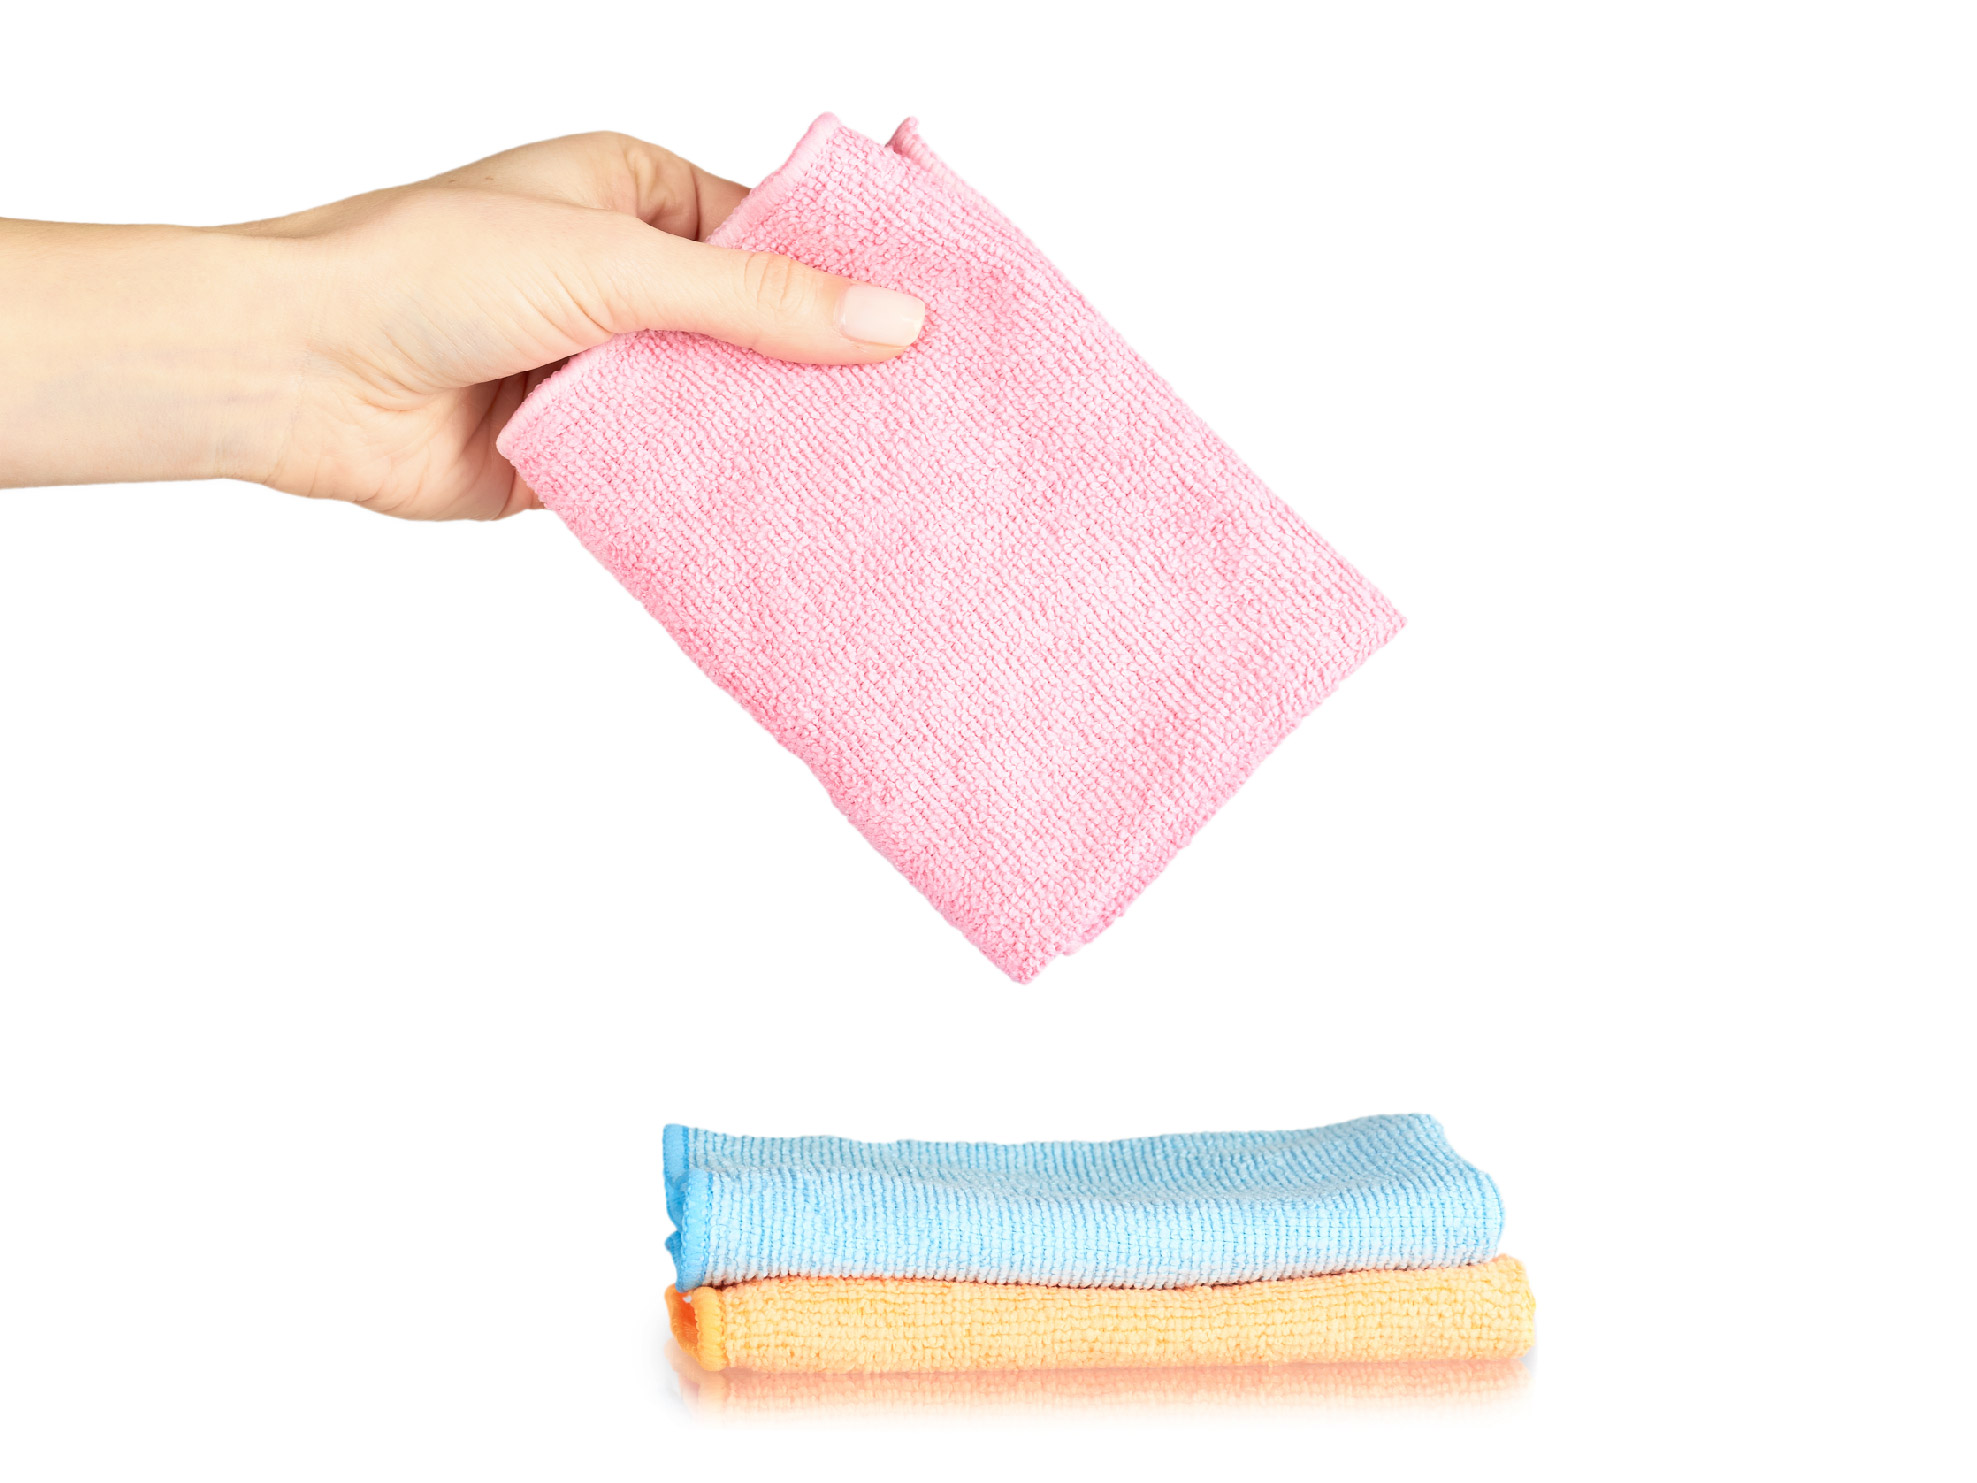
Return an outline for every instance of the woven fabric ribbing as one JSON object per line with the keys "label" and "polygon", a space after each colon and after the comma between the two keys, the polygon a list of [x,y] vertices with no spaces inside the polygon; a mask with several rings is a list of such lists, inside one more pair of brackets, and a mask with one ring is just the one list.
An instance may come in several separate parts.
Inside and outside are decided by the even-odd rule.
{"label": "woven fabric ribbing", "polygon": [[781,1278],[697,1291],[689,1304],[669,1288],[668,1301],[675,1337],[703,1367],[805,1372],[954,1370],[1505,1358],[1523,1354],[1533,1341],[1534,1302],[1521,1263],[1502,1255],[1479,1265],[1412,1271],[1361,1271],[1269,1282],[1159,1290],[953,1283],[875,1278]]}
{"label": "woven fabric ribbing", "polygon": [[679,332],[626,335],[582,355],[538,388],[501,434],[500,447],[540,496],[671,632],[687,654],[813,770],[843,812],[970,940],[1019,981],[1101,932],[1297,723],[1402,624],[1394,608],[1245,467],[1017,230],[933,157],[908,123],[885,148],[825,117],[710,240],[785,254],[832,272],[917,294],[930,306],[920,342],[883,366],[794,366]]}
{"label": "woven fabric ribbing", "polygon": [[665,1132],[666,1200],[677,1229],[668,1242],[681,1290],[781,1276],[876,1276],[1088,1287],[1169,1288],[1306,1276],[1358,1268],[1415,1268],[1476,1263],[1495,1255],[1503,1211],[1494,1181],[1454,1152],[1435,1118],[1391,1114],[1301,1131],[1185,1134],[1112,1141],[1015,1144],[906,1142],[879,1144],[832,1137],[758,1138],[669,1125]]}

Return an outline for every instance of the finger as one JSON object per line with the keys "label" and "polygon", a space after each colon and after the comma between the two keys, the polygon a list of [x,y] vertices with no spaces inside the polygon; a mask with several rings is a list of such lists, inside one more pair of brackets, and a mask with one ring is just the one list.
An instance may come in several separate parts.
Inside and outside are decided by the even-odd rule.
{"label": "finger", "polygon": [[691,233],[681,232],[704,242],[735,209],[749,192],[746,187],[689,166],[695,171],[698,193],[697,230]]}
{"label": "finger", "polygon": [[433,178],[433,184],[499,191],[561,201],[634,216],[663,231],[698,240],[710,234],[748,192],[747,187],[707,172],[665,149],[625,134],[594,133],[564,137],[518,147]]}
{"label": "finger", "polygon": [[713,247],[646,230],[637,248],[613,263],[608,309],[614,333],[646,328],[682,330],[708,335],[779,359],[808,363],[865,363],[891,359],[915,341],[924,327],[925,304],[911,295],[831,275],[779,255]]}

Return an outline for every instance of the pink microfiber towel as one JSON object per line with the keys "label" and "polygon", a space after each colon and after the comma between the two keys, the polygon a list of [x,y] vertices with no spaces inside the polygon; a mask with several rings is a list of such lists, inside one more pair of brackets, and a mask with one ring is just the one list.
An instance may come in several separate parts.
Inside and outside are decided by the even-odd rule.
{"label": "pink microfiber towel", "polygon": [[585,353],[539,387],[502,432],[499,446],[536,491],[709,674],[812,768],[843,812],[975,945],[1020,982],[1103,930],[1287,733],[1403,622],[1387,601],[1255,477],[1012,225],[930,153],[910,119],[884,148],[826,116],[710,238],[916,295],[929,305],[922,338],[893,362],[861,366],[791,365],[683,332],[633,333]]}

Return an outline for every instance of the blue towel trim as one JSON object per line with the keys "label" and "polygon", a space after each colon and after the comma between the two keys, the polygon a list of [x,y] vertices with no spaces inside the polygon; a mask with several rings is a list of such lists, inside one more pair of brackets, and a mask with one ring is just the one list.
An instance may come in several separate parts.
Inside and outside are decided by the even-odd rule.
{"label": "blue towel trim", "polygon": [[711,1223],[710,1200],[711,1192],[708,1172],[689,1166],[687,1148],[689,1129],[676,1124],[667,1126],[664,1133],[665,1182],[667,1210],[676,1227],[666,1244],[676,1268],[676,1287],[683,1293],[706,1283],[707,1239]]}
{"label": "blue towel trim", "polygon": [[1079,1286],[1167,1287],[1273,1279],[1352,1269],[1460,1265],[1493,1257],[1501,1230],[1502,1202],[1492,1179],[1456,1155],[1433,1117],[1394,1114],[1298,1131],[1172,1135],[1097,1143],[867,1143],[832,1137],[753,1138],[673,1125],[665,1133],[667,1207],[677,1229],[668,1242],[680,1290],[785,1275],[884,1276]]}

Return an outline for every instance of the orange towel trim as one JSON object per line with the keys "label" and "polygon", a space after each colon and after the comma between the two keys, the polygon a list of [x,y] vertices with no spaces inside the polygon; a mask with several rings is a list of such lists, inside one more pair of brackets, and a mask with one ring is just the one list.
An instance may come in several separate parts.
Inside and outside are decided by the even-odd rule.
{"label": "orange towel trim", "polygon": [[690,1302],[669,1287],[667,1299],[674,1337],[706,1371],[729,1368],[802,1373],[945,1371],[1514,1358],[1533,1344],[1535,1306],[1522,1263],[1501,1255],[1489,1262],[1454,1268],[1356,1271],[1309,1278],[1168,1290],[1059,1287],[868,1278],[778,1278],[694,1291]]}

